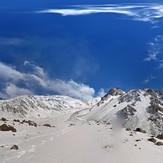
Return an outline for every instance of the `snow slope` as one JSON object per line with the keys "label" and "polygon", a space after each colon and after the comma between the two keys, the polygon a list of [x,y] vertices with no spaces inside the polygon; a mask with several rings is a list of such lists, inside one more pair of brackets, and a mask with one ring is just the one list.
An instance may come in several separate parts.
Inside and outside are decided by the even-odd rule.
{"label": "snow slope", "polygon": [[[160,163],[162,162],[163,150],[163,146],[157,146],[147,140],[150,136],[146,134],[138,133],[132,133],[133,136],[130,136],[131,132],[126,131],[123,129],[118,132],[112,129],[112,125],[100,124],[93,122],[79,122],[72,125],[72,122],[68,121],[67,120],[69,116],[61,116],[51,119],[47,118],[43,119],[40,119],[36,122],[41,126],[35,127],[24,124],[15,123],[15,127],[17,128],[17,132],[13,134],[12,132],[0,132],[0,162],[3,163],[30,163],[28,162],[37,163],[43,162],[50,163],[109,163],[107,162],[116,163],[154,163],[152,162]],[[45,123],[49,123],[56,126],[53,128],[48,128],[41,125]],[[9,150],[14,144],[18,145],[19,149],[17,150]],[[8,124],[12,123],[12,121],[7,121]],[[139,142],[135,141],[139,139]]]}
{"label": "snow slope", "polygon": [[0,112],[1,116],[9,118],[9,117],[13,118],[18,117],[42,118],[55,116],[61,113],[69,111],[75,111],[83,108],[88,107],[88,105],[81,101],[76,99],[65,96],[20,96],[13,99],[5,100],[1,100],[0,103]]}
{"label": "snow slope", "polygon": [[[162,163],[163,157],[163,146],[159,146],[147,140],[151,137],[151,132],[157,133],[161,131],[162,115],[162,92],[155,91],[147,89],[143,90],[132,90],[126,93],[118,89],[113,89],[100,100],[93,100],[86,104],[78,100],[63,96],[22,96],[5,101],[0,101],[1,116],[7,118],[7,121],[0,120],[0,125],[4,124],[11,125],[16,128],[17,132],[5,131],[0,131],[0,163],[38,163],[42,162],[51,163],[109,163],[107,162],[116,163],[154,163],[152,162]],[[137,127],[141,127],[150,132],[147,133],[143,133],[132,131],[127,131],[120,125],[134,129]],[[22,120],[28,120],[30,117],[38,126],[32,126],[27,123],[22,123]],[[14,145],[18,145],[18,150],[13,150],[9,149]],[[47,127],[43,124],[49,124],[55,127]],[[162,140],[155,138],[156,142],[163,142]],[[17,118],[20,121],[13,121]]]}
{"label": "snow slope", "polygon": [[87,119],[89,120],[93,120],[100,121],[108,123],[109,122],[113,122],[117,125],[121,125],[126,128],[136,129],[137,127],[142,128],[148,132],[153,134],[155,135],[163,132],[163,107],[162,92],[160,92],[149,89],[139,90],[140,89],[136,90],[132,90],[126,93],[120,94],[122,95],[109,96],[102,102],[98,104],[94,107],[92,109],[87,115]]}

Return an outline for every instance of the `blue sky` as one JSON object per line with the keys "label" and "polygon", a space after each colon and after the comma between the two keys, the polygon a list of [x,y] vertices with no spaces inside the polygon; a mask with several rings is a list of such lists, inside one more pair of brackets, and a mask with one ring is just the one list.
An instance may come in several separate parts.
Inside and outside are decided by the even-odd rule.
{"label": "blue sky", "polygon": [[0,5],[0,85],[0,98],[9,98],[25,94],[41,94],[45,95],[52,94],[58,94],[67,95],[85,100],[89,99],[93,96],[101,95],[109,89],[113,87],[119,87],[126,91],[130,89],[150,87],[156,89],[162,89],[163,75],[162,77],[163,65],[163,34],[162,29],[163,5],[158,1],[131,1],[124,1],[116,0],[112,1],[82,0],[83,1],[65,0],[52,2],[49,0],[34,1],[28,0],[1,0]]}

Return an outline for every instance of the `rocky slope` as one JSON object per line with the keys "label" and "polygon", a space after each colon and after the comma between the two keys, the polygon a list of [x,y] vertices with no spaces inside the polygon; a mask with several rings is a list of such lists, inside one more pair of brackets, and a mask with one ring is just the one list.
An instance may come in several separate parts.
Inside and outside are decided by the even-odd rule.
{"label": "rocky slope", "polygon": [[83,108],[88,107],[85,103],[79,100],[75,99],[65,96],[20,96],[13,99],[5,100],[1,100],[0,103],[0,112],[1,116],[6,117],[31,117],[37,118],[42,117],[40,118],[48,117],[52,117],[53,115],[55,116],[63,112],[68,111],[73,111],[78,110]]}
{"label": "rocky slope", "polygon": [[116,88],[112,88],[106,95],[100,99],[96,98],[86,103],[82,102],[82,101],[65,96],[20,96],[16,98],[8,100],[0,101],[0,111],[1,117],[14,118],[18,117],[35,118],[42,118],[51,117],[57,116],[63,113],[68,113],[72,114],[71,119],[76,119],[77,116],[80,119],[85,118],[88,120],[92,120],[99,121],[112,124],[116,127],[122,127],[129,128],[133,130],[137,128],[141,128],[151,134],[156,135],[163,132],[163,91],[158,91],[150,89],[146,89],[142,90],[138,89],[131,90],[125,93],[126,92]]}
{"label": "rocky slope", "polygon": [[157,91],[150,89],[146,89],[142,90],[138,89],[130,90],[130,91],[126,93],[122,91],[119,89],[111,89],[108,93],[108,94],[104,96],[98,104],[92,108],[90,112],[87,115],[87,119],[92,120],[100,121],[108,123],[113,123],[117,125],[121,125],[126,128],[136,129],[137,127],[142,128],[148,132],[149,133],[151,133],[155,135],[163,132],[163,91]]}

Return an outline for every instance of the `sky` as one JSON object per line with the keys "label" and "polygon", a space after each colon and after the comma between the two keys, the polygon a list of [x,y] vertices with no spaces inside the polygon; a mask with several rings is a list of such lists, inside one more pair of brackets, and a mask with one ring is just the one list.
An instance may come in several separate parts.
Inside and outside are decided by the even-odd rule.
{"label": "sky", "polygon": [[126,91],[136,88],[144,88],[163,89],[163,31],[163,3],[159,0],[152,1],[142,0],[122,0],[77,0],[62,0],[58,1],[44,0],[1,0],[0,3],[0,99],[6,99],[15,97],[19,95],[65,95],[84,100],[88,100],[97,96],[103,96],[110,88],[117,87]]}

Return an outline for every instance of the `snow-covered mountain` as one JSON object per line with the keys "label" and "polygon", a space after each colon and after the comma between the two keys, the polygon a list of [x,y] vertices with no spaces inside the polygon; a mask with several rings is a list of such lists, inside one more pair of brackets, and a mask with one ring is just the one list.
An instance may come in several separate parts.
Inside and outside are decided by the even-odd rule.
{"label": "snow-covered mountain", "polygon": [[65,96],[20,96],[13,99],[5,100],[1,100],[0,103],[0,112],[1,116],[14,117],[33,117],[37,118],[42,117],[40,118],[48,117],[59,114],[66,111],[73,111],[88,107],[88,104],[86,104],[83,102],[77,99],[72,98]]}
{"label": "snow-covered mountain", "polygon": [[[128,93],[116,88],[113,88],[103,97],[101,99],[97,98],[91,100],[86,103],[77,99],[72,98],[65,96],[20,96],[13,99],[5,100],[0,100],[0,111],[1,117],[13,118],[18,117],[43,118],[57,116],[63,113],[69,113],[76,116],[85,117],[89,120],[101,121],[104,122],[123,126],[123,127],[132,129],[133,130],[139,127],[145,130],[150,133],[154,134],[163,133],[163,91],[158,91],[150,89],[146,89],[142,90],[138,89],[130,90]],[[77,112],[76,115],[72,113]]]}
{"label": "snow-covered mountain", "polygon": [[120,90],[115,88],[110,90],[107,95],[105,95],[97,105],[93,107],[89,113],[87,114],[87,118],[90,120],[102,121],[102,122],[119,124],[127,128],[135,129],[139,127],[140,128],[142,128],[148,132],[154,134],[162,133],[163,131],[163,91],[157,91],[150,89],[146,89],[142,90],[138,89],[130,90],[130,91],[126,93]]}

